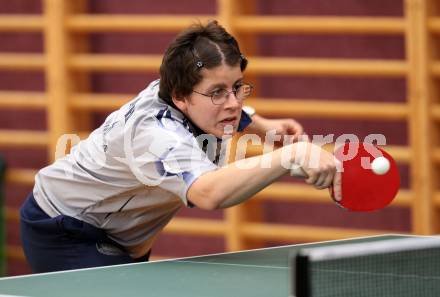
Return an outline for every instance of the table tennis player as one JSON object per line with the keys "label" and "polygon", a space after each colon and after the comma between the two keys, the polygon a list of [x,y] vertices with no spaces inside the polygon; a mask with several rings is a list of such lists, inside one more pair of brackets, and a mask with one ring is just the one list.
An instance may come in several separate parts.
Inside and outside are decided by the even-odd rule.
{"label": "table tennis player", "polygon": [[[282,163],[282,153],[289,149],[291,162],[309,160],[313,149],[318,150],[320,157],[315,167],[304,161],[303,168],[308,177],[305,182],[319,189],[329,188],[337,171],[334,156],[311,143],[297,141],[304,129],[293,119],[267,119],[243,110],[243,101],[252,93],[252,87],[243,77],[248,61],[242,53],[236,40],[215,21],[204,24],[195,24],[182,31],[166,50],[160,69],[160,79],[152,82],[132,100],[108,116],[103,124],[82,141],[73,147],[70,153],[39,171],[35,178],[35,186],[20,209],[22,243],[27,260],[35,273],[147,261],[155,238],[181,207],[196,207],[209,210],[231,207],[245,201],[289,171]],[[226,164],[222,148],[234,133],[241,132],[262,135],[273,129],[281,136],[294,135],[292,142],[266,154],[270,161],[269,166],[245,166],[253,162],[259,162],[263,156],[247,158]],[[297,150],[301,143],[304,150]],[[199,141],[202,135],[207,141]]]}

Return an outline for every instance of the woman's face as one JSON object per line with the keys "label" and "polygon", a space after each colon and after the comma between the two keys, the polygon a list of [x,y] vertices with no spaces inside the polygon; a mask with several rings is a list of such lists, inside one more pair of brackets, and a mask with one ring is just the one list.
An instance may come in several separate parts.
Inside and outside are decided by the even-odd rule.
{"label": "woman's face", "polygon": [[[196,125],[207,134],[211,134],[219,138],[226,134],[236,133],[240,121],[242,102],[239,102],[232,92],[227,95],[222,104],[217,105],[213,104],[211,98],[197,93],[209,95],[221,89],[224,89],[229,92],[236,86],[241,83],[243,79],[243,75],[239,65],[233,66],[223,64],[211,69],[202,68],[201,73],[203,77],[202,81],[193,87],[194,92],[183,100],[174,100],[174,102],[181,111]],[[225,134],[225,126],[227,131]]]}

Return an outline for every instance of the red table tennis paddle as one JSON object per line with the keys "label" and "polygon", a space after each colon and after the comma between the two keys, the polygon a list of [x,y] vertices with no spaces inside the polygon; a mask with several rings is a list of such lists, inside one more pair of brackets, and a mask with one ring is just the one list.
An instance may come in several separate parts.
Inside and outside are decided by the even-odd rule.
{"label": "red table tennis paddle", "polygon": [[[400,186],[400,179],[398,169],[394,160],[388,153],[373,144],[353,142],[348,142],[336,149],[334,155],[342,164],[343,171],[341,173],[341,193],[342,198],[339,202],[334,199],[333,185],[330,190],[331,194],[336,203],[346,209],[354,211],[371,211],[384,208],[392,202],[398,191]],[[300,168],[293,168],[290,175],[306,177],[306,173]]]}

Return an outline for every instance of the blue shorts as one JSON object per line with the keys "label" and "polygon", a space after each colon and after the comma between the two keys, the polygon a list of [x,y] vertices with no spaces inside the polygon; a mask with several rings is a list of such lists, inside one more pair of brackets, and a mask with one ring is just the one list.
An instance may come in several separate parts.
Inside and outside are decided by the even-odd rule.
{"label": "blue shorts", "polygon": [[138,259],[134,259],[129,256],[120,245],[113,241],[106,235],[105,231],[85,222],[68,216],[62,215],[52,218],[49,216],[39,207],[31,192],[20,209],[20,219],[21,237],[24,253],[32,269],[35,273],[85,268],[121,264],[134,263],[148,260],[150,253]]}

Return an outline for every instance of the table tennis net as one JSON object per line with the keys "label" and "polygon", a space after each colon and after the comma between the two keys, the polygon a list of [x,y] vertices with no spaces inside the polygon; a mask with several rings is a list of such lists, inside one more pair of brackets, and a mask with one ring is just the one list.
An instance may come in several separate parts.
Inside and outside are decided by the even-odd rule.
{"label": "table tennis net", "polygon": [[440,296],[440,237],[431,237],[429,238],[409,238],[379,241],[371,243],[360,243],[305,249],[298,252],[292,261],[292,276],[293,280],[292,295],[298,297],[343,297],[348,296],[367,297],[388,296],[411,297]]}

